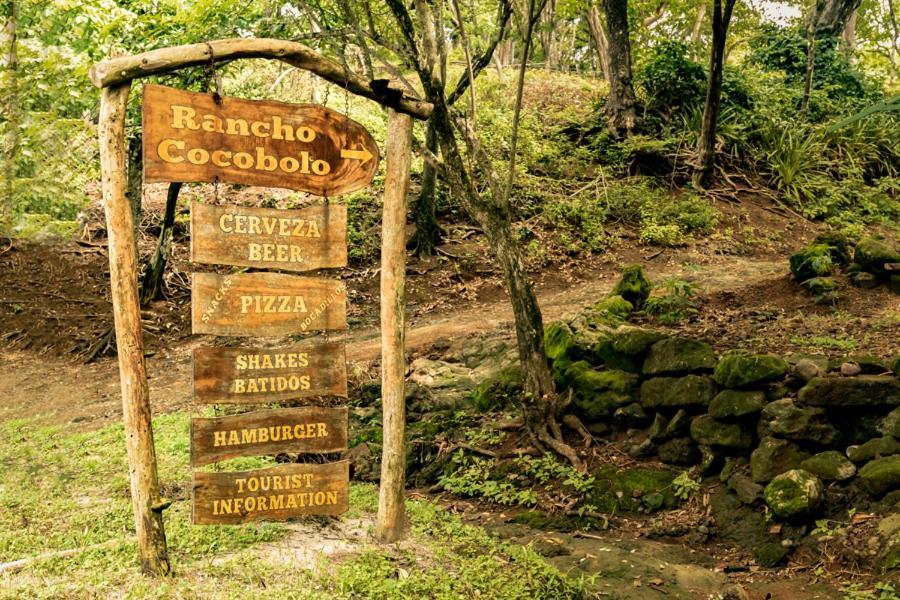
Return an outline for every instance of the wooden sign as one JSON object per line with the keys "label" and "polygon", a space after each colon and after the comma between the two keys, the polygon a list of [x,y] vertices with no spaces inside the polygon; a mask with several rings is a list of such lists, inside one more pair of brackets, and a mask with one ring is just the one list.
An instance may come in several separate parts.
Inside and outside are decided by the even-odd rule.
{"label": "wooden sign", "polygon": [[349,462],[344,460],[325,464],[285,464],[259,470],[232,472],[194,472],[192,484],[193,491],[192,522],[197,525],[216,524],[236,524],[261,520],[282,520],[305,515],[338,515],[348,510]]}
{"label": "wooden sign", "polygon": [[206,347],[193,349],[193,382],[194,402],[201,404],[254,404],[296,399],[314,396],[347,396],[345,348],[342,342],[309,342],[279,349]]}
{"label": "wooden sign", "polygon": [[346,289],[343,282],[329,279],[272,273],[251,273],[227,275],[208,273],[193,273],[192,278],[192,333],[231,336],[277,336],[323,330],[346,329]]}
{"label": "wooden sign", "polygon": [[336,408],[318,407],[305,407],[255,411],[238,415],[216,418],[193,418],[191,422],[191,466],[200,466],[236,457],[270,455],[289,452],[294,453],[321,453],[340,452],[347,449],[348,426],[348,410],[345,406]]}
{"label": "wooden sign", "polygon": [[301,190],[323,196],[332,196],[360,189],[368,185],[377,170],[379,155],[377,144],[363,126],[339,113],[318,105],[300,105],[266,101],[255,101],[224,97],[217,103],[211,94],[194,93],[156,85],[145,85],[143,89],[144,182],[178,181],[183,182],[206,182],[217,181]]}
{"label": "wooden sign", "polygon": [[191,261],[198,263],[273,268],[292,271],[305,271],[323,268],[345,267],[347,263],[347,206],[326,204],[295,210],[215,206],[194,202],[191,206]]}

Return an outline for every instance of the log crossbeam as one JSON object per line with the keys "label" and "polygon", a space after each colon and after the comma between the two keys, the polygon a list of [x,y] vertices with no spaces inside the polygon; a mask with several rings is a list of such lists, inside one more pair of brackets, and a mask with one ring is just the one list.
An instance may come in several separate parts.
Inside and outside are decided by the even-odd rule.
{"label": "log crossbeam", "polygon": [[298,42],[265,38],[235,38],[158,49],[135,55],[116,57],[95,64],[89,71],[89,76],[93,84],[99,88],[113,87],[140,78],[169,73],[180,69],[208,64],[213,60],[219,64],[239,59],[264,58],[280,60],[292,66],[309,71],[334,84],[345,88],[351,92],[421,120],[428,119],[433,109],[432,104],[406,94],[383,80],[368,81],[339,63],[324,56],[307,46]]}

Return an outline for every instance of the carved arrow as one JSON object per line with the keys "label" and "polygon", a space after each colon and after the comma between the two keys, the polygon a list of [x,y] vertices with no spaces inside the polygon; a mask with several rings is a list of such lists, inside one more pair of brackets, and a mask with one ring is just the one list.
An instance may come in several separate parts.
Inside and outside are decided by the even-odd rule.
{"label": "carved arrow", "polygon": [[340,154],[341,158],[360,160],[362,164],[374,157],[368,149],[364,148],[362,150],[342,149]]}

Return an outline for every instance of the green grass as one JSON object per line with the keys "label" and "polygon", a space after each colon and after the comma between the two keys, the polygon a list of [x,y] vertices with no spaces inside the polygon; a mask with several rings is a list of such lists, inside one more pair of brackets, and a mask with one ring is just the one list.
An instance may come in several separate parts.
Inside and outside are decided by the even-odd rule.
{"label": "green grass", "polygon": [[792,336],[790,339],[791,343],[803,347],[825,349],[832,349],[844,351],[849,351],[856,350],[857,346],[856,340],[846,337],[815,336],[807,337]]}
{"label": "green grass", "polygon": [[[0,424],[0,563],[52,551],[79,548],[114,540],[113,544],[67,557],[41,560],[13,575],[0,575],[0,599],[121,597],[128,598],[443,598],[473,597],[510,598],[573,598],[582,596],[581,582],[570,581],[528,548],[511,546],[493,539],[481,528],[469,526],[429,501],[409,501],[412,539],[397,546],[379,546],[369,540],[341,559],[329,558],[305,569],[275,558],[261,543],[282,541],[293,532],[286,524],[264,523],[239,526],[194,526],[190,524],[189,415],[175,412],[153,420],[162,491],[175,501],[165,514],[165,526],[176,577],[156,580],[140,576],[129,495],[122,425],[117,424],[86,432],[72,432],[70,427],[46,426],[21,419]],[[343,518],[370,522],[377,507],[377,487],[364,484],[351,484],[349,513]],[[228,469],[248,469],[269,464],[269,459],[243,459],[229,462]]]}

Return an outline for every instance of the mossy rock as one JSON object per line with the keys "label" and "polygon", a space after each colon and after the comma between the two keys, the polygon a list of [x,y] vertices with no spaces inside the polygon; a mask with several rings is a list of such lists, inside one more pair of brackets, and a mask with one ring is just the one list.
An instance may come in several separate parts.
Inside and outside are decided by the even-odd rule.
{"label": "mossy rock", "polygon": [[855,250],[854,260],[861,266],[862,270],[873,273],[880,278],[885,280],[889,278],[890,272],[886,269],[885,265],[889,263],[900,263],[900,252],[891,244],[883,238],[875,237],[866,237],[859,241]]}
{"label": "mossy rock", "polygon": [[766,406],[766,398],[764,393],[759,391],[722,390],[711,402],[708,411],[711,417],[719,419],[738,418],[759,413]]}
{"label": "mossy rock", "polygon": [[766,487],[763,493],[766,503],[778,517],[790,520],[810,517],[822,503],[824,492],[824,488],[821,481],[814,475],[801,469],[795,469],[776,476]]}
{"label": "mossy rock", "polygon": [[826,244],[812,244],[795,253],[790,258],[790,269],[794,276],[795,280],[801,283],[812,278],[828,276],[832,271],[834,267],[834,263],[830,247]]}
{"label": "mossy rock", "polygon": [[643,361],[642,357],[619,352],[614,349],[612,339],[607,338],[596,344],[593,349],[593,353],[599,363],[603,364],[606,368],[626,371],[637,374],[641,372]]}
{"label": "mossy rock", "polygon": [[789,553],[789,549],[784,546],[778,541],[773,541],[757,545],[752,551],[754,559],[759,566],[765,568],[773,568],[779,565]]}
{"label": "mossy rock", "polygon": [[832,231],[816,236],[811,244],[816,245],[824,245],[828,247],[833,262],[840,265],[849,265],[851,261],[851,240],[844,234],[836,231]]}
{"label": "mossy rock", "polygon": [[900,443],[893,436],[884,436],[884,437],[872,439],[860,445],[850,446],[847,450],[847,455],[850,460],[857,464],[865,463],[876,458],[900,454]]}
{"label": "mossy rock", "polygon": [[715,395],[716,391],[713,381],[708,377],[697,375],[687,375],[683,377],[655,377],[644,381],[640,388],[640,404],[646,408],[673,407],[707,407]]}
{"label": "mossy rock", "polygon": [[720,358],[715,368],[713,378],[720,385],[727,388],[742,388],[762,384],[782,378],[789,371],[789,365],[780,357],[769,354],[749,354],[738,351],[733,351],[725,354]]}
{"label": "mossy rock", "polygon": [[585,319],[593,325],[615,326],[619,326],[626,321],[635,308],[632,304],[621,296],[617,295],[613,295],[591,305],[586,312]]}
{"label": "mossy rock", "polygon": [[511,518],[511,522],[546,531],[563,532],[563,533],[575,531],[580,527],[577,521],[571,518],[559,515],[552,515],[541,511],[531,510],[517,514]]}
{"label": "mossy rock", "polygon": [[501,370],[480,383],[472,393],[471,400],[476,409],[483,411],[492,411],[504,408],[523,395],[523,376],[519,365],[511,365]]}
{"label": "mossy rock", "polygon": [[644,273],[643,269],[641,265],[631,265],[624,268],[621,277],[614,287],[611,293],[614,296],[620,296],[629,302],[634,308],[638,310],[642,309],[650,295],[652,287],[651,283]]}
{"label": "mossy rock", "polygon": [[895,438],[900,438],[900,406],[891,411],[881,422],[878,427],[878,431],[882,434],[892,436]]}
{"label": "mossy rock", "polygon": [[795,444],[786,440],[768,436],[761,439],[756,449],[752,452],[750,460],[750,470],[752,479],[758,483],[766,483],[782,473],[799,467],[810,455]]}
{"label": "mossy rock", "polygon": [[642,355],[646,353],[653,344],[667,337],[666,334],[660,331],[635,327],[623,327],[614,332],[611,338],[613,349],[618,352],[629,355]]}
{"label": "mossy rock", "polygon": [[579,354],[580,350],[575,343],[575,336],[570,327],[564,323],[554,322],[545,327],[544,336],[544,341],[545,351],[547,358],[553,361],[561,359],[568,359],[572,361],[580,359]]}
{"label": "mossy rock", "polygon": [[[672,484],[676,473],[667,469],[648,467],[635,467],[624,470],[615,466],[606,466],[593,473],[595,480],[594,488],[589,494],[587,502],[596,506],[603,512],[614,514],[622,512],[633,512],[674,508],[678,503]],[[643,501],[648,495],[647,502]]]}
{"label": "mossy rock", "polygon": [[712,371],[716,365],[715,355],[710,345],[702,342],[683,338],[667,338],[654,343],[650,348],[643,366],[643,373],[647,375],[673,375]]}
{"label": "mossy rock", "polygon": [[574,404],[585,418],[590,421],[608,417],[615,409],[635,402],[637,386],[639,378],[636,374],[615,370],[595,371],[587,361],[579,361],[574,363],[567,369],[565,377],[574,393]]}
{"label": "mossy rock", "polygon": [[596,358],[608,368],[622,370],[635,373],[641,372],[645,356],[651,345],[666,337],[662,332],[634,327],[621,327],[593,346],[593,352]]}
{"label": "mossy rock", "polygon": [[818,477],[824,481],[844,481],[853,478],[857,472],[855,465],[845,456],[839,452],[833,450],[829,450],[815,455],[805,460],[800,464],[800,468],[809,472]]}
{"label": "mossy rock", "polygon": [[739,423],[719,421],[708,415],[702,415],[691,421],[691,437],[699,444],[709,446],[736,449],[746,449],[751,446],[753,438],[750,432]]}
{"label": "mossy rock", "polygon": [[850,282],[855,286],[864,289],[873,289],[879,286],[880,283],[878,277],[874,274],[863,271],[858,271],[858,272],[850,274]]}
{"label": "mossy rock", "polygon": [[822,408],[797,406],[791,398],[784,398],[772,402],[766,405],[761,413],[759,424],[759,433],[761,437],[773,434],[786,439],[803,442],[813,442],[826,446],[832,444],[838,437],[838,431],[826,418],[825,412]]}
{"label": "mossy rock", "polygon": [[812,406],[839,407],[900,406],[900,379],[893,376],[861,375],[853,377],[817,377],[810,380],[798,393],[798,402]]}
{"label": "mossy rock", "polygon": [[900,455],[895,455],[873,460],[864,465],[859,471],[859,479],[865,489],[874,495],[879,496],[900,488]]}
{"label": "mossy rock", "polygon": [[700,452],[696,443],[689,437],[676,437],[661,444],[658,449],[658,453],[660,461],[667,464],[688,466],[697,464],[701,458]]}

